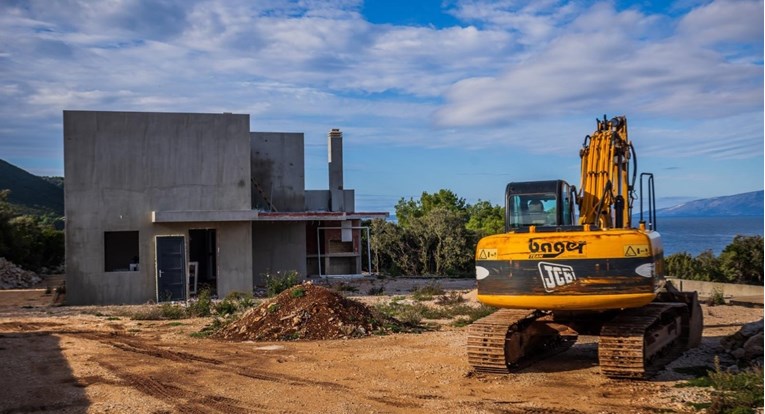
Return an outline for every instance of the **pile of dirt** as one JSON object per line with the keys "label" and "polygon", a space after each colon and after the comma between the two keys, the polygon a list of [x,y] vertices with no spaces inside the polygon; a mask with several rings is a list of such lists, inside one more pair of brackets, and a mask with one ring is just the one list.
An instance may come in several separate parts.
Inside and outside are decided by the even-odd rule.
{"label": "pile of dirt", "polygon": [[763,366],[763,319],[758,321],[745,324],[739,331],[721,340],[720,344],[723,350],[729,354],[736,362],[738,367]]}
{"label": "pile of dirt", "polygon": [[24,270],[2,257],[0,257],[0,289],[9,289],[28,288],[40,282],[43,279],[34,272]]}
{"label": "pile of dirt", "polygon": [[399,322],[379,314],[363,304],[347,298],[334,291],[306,282],[281,293],[273,299],[245,312],[240,319],[231,323],[216,333],[216,337],[228,340],[314,340],[341,339],[366,336],[376,333],[380,333],[398,329]]}

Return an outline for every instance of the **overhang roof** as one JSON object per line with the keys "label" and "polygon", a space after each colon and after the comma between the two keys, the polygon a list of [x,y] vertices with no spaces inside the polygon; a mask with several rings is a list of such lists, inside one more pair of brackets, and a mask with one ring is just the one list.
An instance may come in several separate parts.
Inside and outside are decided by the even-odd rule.
{"label": "overhang roof", "polygon": [[337,212],[315,211],[291,212],[269,212],[254,210],[192,210],[188,211],[152,211],[152,223],[195,222],[230,222],[263,221],[335,221],[385,218],[389,217],[389,212]]}

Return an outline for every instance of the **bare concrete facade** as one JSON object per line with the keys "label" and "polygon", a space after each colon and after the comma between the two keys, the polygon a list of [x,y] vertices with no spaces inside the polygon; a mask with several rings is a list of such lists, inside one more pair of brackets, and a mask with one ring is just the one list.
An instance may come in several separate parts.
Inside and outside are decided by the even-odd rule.
{"label": "bare concrete facade", "polygon": [[[361,273],[360,230],[318,230],[322,227],[357,227],[362,217],[385,217],[387,213],[354,213],[353,191],[342,188],[342,133],[333,148],[330,136],[330,189],[305,191],[303,134],[249,132],[249,115],[78,111],[64,111],[64,126],[67,301],[72,304],[113,304],[185,299],[203,286],[210,286],[221,297],[232,291],[252,291],[255,285],[264,285],[264,274],[296,270],[302,277],[313,274],[336,271]],[[316,256],[327,262],[324,270],[318,269]],[[328,241],[316,244],[317,234]],[[340,246],[341,253],[332,253],[333,246]]]}

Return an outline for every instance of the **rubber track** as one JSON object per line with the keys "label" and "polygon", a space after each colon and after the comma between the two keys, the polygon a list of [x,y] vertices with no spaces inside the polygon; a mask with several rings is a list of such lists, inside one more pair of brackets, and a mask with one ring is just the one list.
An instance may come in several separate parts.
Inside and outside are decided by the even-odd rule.
{"label": "rubber track", "polygon": [[655,302],[644,307],[625,310],[611,321],[602,327],[598,348],[599,362],[602,373],[610,378],[641,379],[646,378],[653,374],[665,360],[671,360],[677,351],[682,349],[682,340],[676,341],[670,346],[669,355],[653,361],[649,361],[653,356],[645,356],[645,337],[647,332],[653,328],[657,327],[663,313],[677,308]]}
{"label": "rubber track", "polygon": [[501,309],[494,313],[478,320],[471,324],[469,329],[467,345],[468,361],[477,372],[504,374],[510,373],[505,355],[505,343],[509,335],[522,329],[543,315],[538,312],[534,312],[524,317],[518,317],[517,311]]}

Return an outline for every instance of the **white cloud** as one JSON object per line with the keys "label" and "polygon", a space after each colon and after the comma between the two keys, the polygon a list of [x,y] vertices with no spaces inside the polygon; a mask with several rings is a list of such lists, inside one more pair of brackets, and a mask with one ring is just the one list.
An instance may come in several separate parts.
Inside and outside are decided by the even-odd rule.
{"label": "white cloud", "polygon": [[436,124],[448,127],[506,124],[540,113],[552,116],[571,114],[585,114],[612,108],[625,112],[701,118],[720,118],[762,107],[762,37],[746,37],[753,33],[762,33],[762,19],[745,18],[739,23],[750,27],[721,34],[719,38],[739,40],[752,49],[750,60],[727,60],[725,46],[707,47],[708,42],[694,41],[699,26],[703,27],[702,35],[719,27],[723,30],[729,26],[731,10],[750,10],[763,9],[759,2],[722,2],[704,6],[715,11],[702,13],[695,10],[679,23],[680,29],[663,38],[654,38],[651,31],[666,20],[631,10],[617,12],[608,3],[596,4],[560,29],[558,34],[542,50],[527,57],[524,61],[508,65],[503,72],[495,76],[469,77],[454,84],[446,94],[447,103],[434,116]]}

